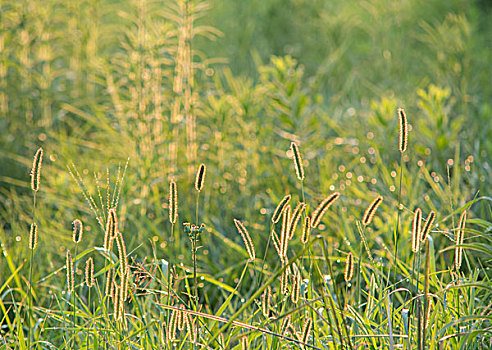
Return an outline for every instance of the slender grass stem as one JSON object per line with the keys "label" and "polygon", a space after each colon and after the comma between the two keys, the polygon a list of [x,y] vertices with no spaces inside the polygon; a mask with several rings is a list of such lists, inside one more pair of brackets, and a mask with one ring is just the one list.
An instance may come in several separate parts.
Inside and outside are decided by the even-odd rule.
{"label": "slender grass stem", "polygon": [[[29,268],[29,279],[28,283],[29,295],[28,318],[29,319],[28,324],[29,328],[28,329],[28,349],[32,348],[31,347],[32,324],[32,301],[33,297],[32,280],[33,263],[34,255],[34,248],[33,246],[30,253]],[[36,203],[37,191],[34,191],[33,200],[33,223],[35,223],[36,215]]]}
{"label": "slender grass stem", "polygon": [[[74,286],[73,293],[73,306],[72,304],[73,310],[73,332],[72,336],[73,340],[73,345],[75,345],[75,335],[76,321],[75,316],[76,318],[76,290]],[[73,265],[74,270],[73,275],[75,275],[75,272],[77,268],[77,259],[78,243],[75,243],[74,256],[74,260]]]}

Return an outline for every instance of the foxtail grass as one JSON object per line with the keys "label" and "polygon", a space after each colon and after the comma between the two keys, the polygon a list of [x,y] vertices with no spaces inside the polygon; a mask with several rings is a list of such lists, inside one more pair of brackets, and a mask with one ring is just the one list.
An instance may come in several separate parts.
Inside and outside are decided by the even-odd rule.
{"label": "foxtail grass", "polygon": [[425,242],[426,239],[434,223],[436,215],[434,211],[431,211],[428,216],[426,220],[424,225],[421,230],[420,239],[421,242]]}
{"label": "foxtail grass", "polygon": [[334,202],[340,197],[340,193],[338,192],[334,192],[323,200],[314,211],[312,215],[311,224],[311,228],[316,228],[319,224],[325,213]]}
{"label": "foxtail grass", "polygon": [[458,228],[456,233],[455,246],[456,244],[455,253],[455,263],[456,271],[459,271],[462,263],[463,249],[462,244],[463,246],[464,238],[465,228],[467,216],[467,212],[468,211],[464,210],[461,215],[459,221]]}
{"label": "foxtail grass", "polygon": [[31,180],[31,189],[33,192],[33,207],[32,222],[30,230],[29,245],[30,252],[29,265],[29,276],[28,287],[29,291],[28,320],[28,349],[30,349],[31,343],[32,315],[32,300],[33,296],[32,283],[32,277],[34,253],[38,239],[38,230],[36,222],[36,196],[40,186],[41,176],[41,169],[43,157],[43,149],[39,148],[35,154],[30,174]]}
{"label": "foxtail grass", "polygon": [[350,251],[346,258],[345,265],[344,278],[347,283],[350,282],[353,276],[354,270],[354,260],[353,255]]}
{"label": "foxtail grass", "polygon": [[379,195],[369,206],[366,210],[363,217],[362,222],[363,225],[366,226],[370,225],[375,214],[378,208],[382,202],[383,200],[383,196]]}
{"label": "foxtail grass", "polygon": [[243,240],[251,262],[254,262],[255,258],[255,250],[253,242],[246,228],[242,222],[236,219],[234,219],[234,223]]}
{"label": "foxtail grass", "polygon": [[295,168],[297,178],[301,181],[303,181],[305,177],[304,170],[302,162],[301,153],[300,155],[299,147],[295,142],[291,142],[291,150],[293,154],[293,157]]}
{"label": "foxtail grass", "polygon": [[272,217],[272,223],[277,223],[280,219],[283,212],[285,208],[288,204],[291,198],[291,195],[289,194],[285,196],[284,196],[277,206]]}

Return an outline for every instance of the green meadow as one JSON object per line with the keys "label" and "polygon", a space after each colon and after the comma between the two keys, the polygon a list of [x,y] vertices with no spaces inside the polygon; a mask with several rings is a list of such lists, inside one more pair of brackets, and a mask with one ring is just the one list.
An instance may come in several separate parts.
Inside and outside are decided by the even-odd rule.
{"label": "green meadow", "polygon": [[492,3],[484,0],[325,1],[319,0],[71,0],[0,0],[0,349],[492,349],[492,84]]}

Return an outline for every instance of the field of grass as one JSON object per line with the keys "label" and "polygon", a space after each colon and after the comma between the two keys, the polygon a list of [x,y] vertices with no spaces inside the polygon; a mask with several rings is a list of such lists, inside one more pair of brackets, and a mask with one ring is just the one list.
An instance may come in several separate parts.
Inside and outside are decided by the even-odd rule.
{"label": "field of grass", "polygon": [[0,349],[492,349],[492,193],[492,6],[486,1],[428,1],[216,0],[0,1]]}

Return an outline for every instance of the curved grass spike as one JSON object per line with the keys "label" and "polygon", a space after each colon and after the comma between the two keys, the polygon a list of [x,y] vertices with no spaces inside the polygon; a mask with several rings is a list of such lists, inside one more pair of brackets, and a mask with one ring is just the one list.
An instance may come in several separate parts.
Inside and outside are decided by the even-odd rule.
{"label": "curved grass spike", "polygon": [[262,310],[263,316],[267,318],[269,317],[271,301],[272,296],[271,292],[271,288],[269,285],[264,291],[262,295]]}
{"label": "curved grass spike", "polygon": [[113,287],[113,286],[112,282],[114,273],[114,268],[110,268],[107,272],[106,278],[105,291],[105,295],[111,297],[112,297],[113,293],[112,291]]}
{"label": "curved grass spike", "polygon": [[200,165],[196,175],[195,185],[195,189],[200,192],[202,190],[206,173],[206,167],[204,163],[200,164]]}
{"label": "curved grass spike", "polygon": [[186,324],[187,331],[189,332],[190,336],[190,341],[193,343],[195,343],[197,339],[197,333],[194,321],[192,317],[189,313],[185,313],[184,315],[183,313],[183,318]]}
{"label": "curved grass spike", "polygon": [[345,263],[345,267],[344,278],[347,283],[350,282],[353,276],[354,270],[354,260],[353,255],[350,251],[349,254],[347,256]]}
{"label": "curved grass spike", "polygon": [[85,275],[85,280],[86,284],[89,288],[93,286],[95,281],[94,278],[94,267],[93,258],[91,257],[89,258],[88,258],[86,262]]}
{"label": "curved grass spike", "polygon": [[282,294],[287,295],[288,293],[288,278],[289,274],[287,269],[283,271],[283,272],[281,275],[280,286],[280,290]]}
{"label": "curved grass spike", "polygon": [[290,205],[287,205],[282,213],[282,221],[280,237],[280,250],[281,260],[284,261],[286,257],[287,250],[289,238],[288,233],[289,235],[289,226],[291,209]]}
{"label": "curved grass spike", "polygon": [[301,217],[306,204],[302,202],[300,202],[296,207],[293,213],[292,212],[292,217],[289,226],[289,241],[293,238],[296,228]]}
{"label": "curved grass spike", "polygon": [[304,245],[305,244],[308,242],[310,236],[311,228],[311,220],[309,216],[306,216],[304,219],[303,227],[302,232],[301,241]]}
{"label": "curved grass spike", "polygon": [[272,217],[272,221],[273,223],[277,223],[279,221],[280,217],[284,210],[286,206],[289,202],[291,198],[291,195],[289,194],[285,196],[284,197],[279,203],[276,208]]}
{"label": "curved grass spike", "polygon": [[[177,318],[176,323],[177,321],[177,327],[180,331],[184,330],[185,326],[185,321],[186,315],[181,311],[177,311]],[[183,310],[183,305],[179,304],[179,309]]]}
{"label": "curved grass spike", "polygon": [[422,212],[420,208],[417,208],[414,213],[412,224],[412,250],[415,254],[416,253],[420,250],[420,240],[421,222]]}
{"label": "curved grass spike", "polygon": [[255,259],[255,252],[254,245],[249,234],[247,230],[241,221],[234,219],[234,222],[236,227],[238,231],[241,235],[243,239],[245,246],[249,256],[249,261],[254,261]]}
{"label": "curved grass spike", "polygon": [[36,223],[32,223],[30,227],[29,242],[29,249],[33,250],[36,249],[38,241],[38,228]]}
{"label": "curved grass spike", "polygon": [[461,215],[459,221],[458,228],[456,236],[456,240],[455,245],[456,243],[455,254],[455,264],[456,270],[459,270],[461,266],[462,261],[463,249],[464,248],[460,247],[464,242],[464,238],[465,228],[467,216],[467,212],[468,211],[464,210]]}
{"label": "curved grass spike", "polygon": [[126,245],[125,244],[122,233],[119,231],[117,231],[116,243],[117,245],[119,258],[121,275],[123,276],[126,272],[126,268],[128,265],[128,261]]}
{"label": "curved grass spike", "polygon": [[420,237],[420,241],[423,242],[425,241],[430,230],[433,225],[436,216],[434,211],[431,211],[428,216],[424,225],[421,231]]}
{"label": "curved grass spike", "polygon": [[302,161],[298,145],[294,142],[292,142],[291,145],[291,149],[293,153],[293,156],[296,173],[297,178],[301,181],[303,181],[305,177]]}
{"label": "curved grass spike", "polygon": [[74,292],[74,284],[75,286],[74,279],[73,262],[70,250],[67,250],[66,255],[66,268],[67,278],[68,292]]}
{"label": "curved grass spike", "polygon": [[81,241],[83,233],[83,224],[80,219],[75,219],[72,224],[73,228],[73,233],[72,238],[74,243],[78,243]]}
{"label": "curved grass spike", "polygon": [[312,329],[312,320],[313,319],[309,318],[305,321],[303,328],[300,341],[301,340],[303,343],[307,343]]}
{"label": "curved grass spike", "polygon": [[311,228],[316,228],[319,224],[323,216],[330,206],[340,197],[340,193],[338,192],[334,192],[323,200],[314,211],[312,215],[311,224]]}
{"label": "curved grass spike", "polygon": [[282,322],[280,330],[280,334],[283,335],[285,335],[287,333],[289,326],[291,322],[291,314],[287,315]]}
{"label": "curved grass spike", "polygon": [[383,200],[383,196],[379,195],[370,205],[366,210],[363,217],[362,222],[363,226],[367,226],[371,223],[374,216],[378,208],[382,202]]}
{"label": "curved grass spike", "polygon": [[291,301],[295,304],[297,304],[299,300],[300,294],[300,290],[302,282],[301,274],[296,267],[294,273],[292,276],[292,286]]}
{"label": "curved grass spike", "polygon": [[36,192],[39,190],[41,168],[43,156],[43,149],[39,148],[36,153],[34,157],[33,164],[31,172],[31,189]]}
{"label": "curved grass spike", "polygon": [[248,341],[248,340],[247,336],[243,336],[242,338],[241,336],[241,350],[249,350]]}
{"label": "curved grass spike", "polygon": [[104,240],[104,249],[108,251],[110,251],[112,247],[112,242],[115,237],[116,237],[116,233],[118,228],[118,220],[115,208],[110,208],[108,212],[108,216],[106,224]]}
{"label": "curved grass spike", "polygon": [[408,141],[408,127],[406,115],[404,109],[400,108],[398,109],[399,123],[399,150],[402,154],[406,150]]}
{"label": "curved grass spike", "polygon": [[169,219],[172,224],[175,224],[178,217],[178,201],[177,186],[175,181],[171,180],[170,184],[169,199]]}

